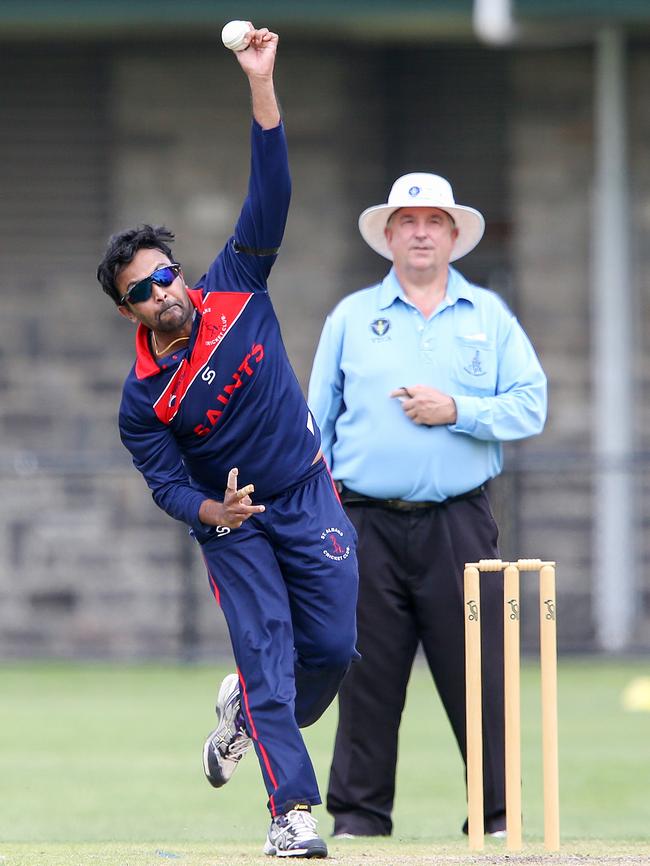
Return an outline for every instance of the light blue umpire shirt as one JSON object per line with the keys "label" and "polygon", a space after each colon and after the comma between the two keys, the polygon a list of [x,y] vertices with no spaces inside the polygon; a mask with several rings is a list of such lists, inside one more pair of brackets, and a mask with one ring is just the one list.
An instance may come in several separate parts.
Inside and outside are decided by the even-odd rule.
{"label": "light blue umpire shirt", "polygon": [[[393,268],[381,283],[346,296],[327,318],[315,357],[307,400],[322,433],[322,447],[334,477],[351,490],[376,498],[396,498],[412,501],[438,501],[467,492],[499,474],[503,466],[502,442],[540,434],[546,418],[546,377],[526,333],[497,294],[471,284],[455,268],[449,268],[446,297],[428,319],[406,298]],[[418,384],[432,386],[453,397],[457,408],[457,423],[445,426],[418,426],[405,415],[399,400],[388,396],[396,388]]]}

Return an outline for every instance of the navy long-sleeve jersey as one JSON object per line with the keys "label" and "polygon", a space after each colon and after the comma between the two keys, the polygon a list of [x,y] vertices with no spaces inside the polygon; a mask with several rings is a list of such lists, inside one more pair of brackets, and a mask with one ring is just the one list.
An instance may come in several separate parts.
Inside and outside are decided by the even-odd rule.
{"label": "navy long-sleeve jersey", "polygon": [[119,420],[121,438],[150,488],[156,503],[168,513],[191,526],[199,539],[210,530],[199,522],[198,509],[205,498],[223,499],[229,469],[239,468],[239,486],[254,482],[256,502],[281,492],[305,478],[320,447],[320,432],[313,421],[286,352],[267,288],[267,279],[284,232],[291,188],[283,126],[266,131],[253,121],[251,167],[248,193],[233,234],[189,296],[196,310],[189,345],[157,362],[150,349],[149,330],[140,323],[136,337],[136,361],[124,385]]}

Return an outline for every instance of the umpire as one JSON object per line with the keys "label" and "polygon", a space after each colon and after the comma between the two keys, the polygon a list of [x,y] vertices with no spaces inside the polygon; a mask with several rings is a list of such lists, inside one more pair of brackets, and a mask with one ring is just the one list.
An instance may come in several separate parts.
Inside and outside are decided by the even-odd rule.
{"label": "umpire", "polygon": [[[497,531],[485,485],[502,470],[502,442],[540,434],[546,417],[546,378],[523,328],[495,293],[469,283],[451,264],[476,247],[484,232],[484,219],[476,209],[456,204],[448,181],[436,175],[415,172],[397,179],[386,203],[365,209],[358,220],[362,237],[377,252],[394,263],[382,282],[345,297],[326,320],[315,359],[309,389],[309,403],[322,432],[322,445],[343,502],[359,536],[358,648],[363,659],[352,667],[339,694],[339,720],[327,799],[336,837],[390,835],[392,826],[398,734],[408,681],[417,648],[421,644],[462,755],[466,758],[462,571],[465,562],[498,556]],[[484,680],[484,800],[486,833],[503,835],[505,831],[502,595],[498,582],[487,579],[482,593]]]}

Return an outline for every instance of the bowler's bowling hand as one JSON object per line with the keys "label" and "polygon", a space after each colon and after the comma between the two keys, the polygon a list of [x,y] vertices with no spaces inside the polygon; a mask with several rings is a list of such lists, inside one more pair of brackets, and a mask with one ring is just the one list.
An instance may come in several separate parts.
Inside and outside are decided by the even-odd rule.
{"label": "bowler's bowling hand", "polygon": [[457,409],[453,398],[430,386],[420,385],[414,385],[399,388],[391,392],[389,396],[400,400],[403,410],[409,419],[418,425],[435,426],[454,424],[457,419]]}
{"label": "bowler's bowling hand", "polygon": [[238,468],[232,468],[229,473],[223,502],[208,499],[203,502],[199,510],[199,519],[207,525],[224,526],[232,528],[238,528],[248,519],[255,514],[264,512],[266,508],[262,505],[253,505],[251,495],[254,491],[254,484],[249,484],[240,489],[237,488]]}
{"label": "bowler's bowling hand", "polygon": [[236,53],[236,57],[247,76],[271,77],[273,71],[279,38],[277,34],[268,30],[268,28],[252,29],[247,36],[249,40],[247,48]]}

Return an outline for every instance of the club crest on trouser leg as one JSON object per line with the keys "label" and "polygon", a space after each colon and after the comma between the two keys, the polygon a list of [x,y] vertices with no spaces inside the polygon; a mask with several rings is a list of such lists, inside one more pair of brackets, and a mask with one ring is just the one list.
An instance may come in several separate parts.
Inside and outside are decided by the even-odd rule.
{"label": "club crest on trouser leg", "polygon": [[321,534],[320,539],[324,544],[322,551],[323,555],[329,559],[335,561],[341,561],[347,559],[350,554],[350,547],[345,541],[343,531],[337,527],[329,527]]}

